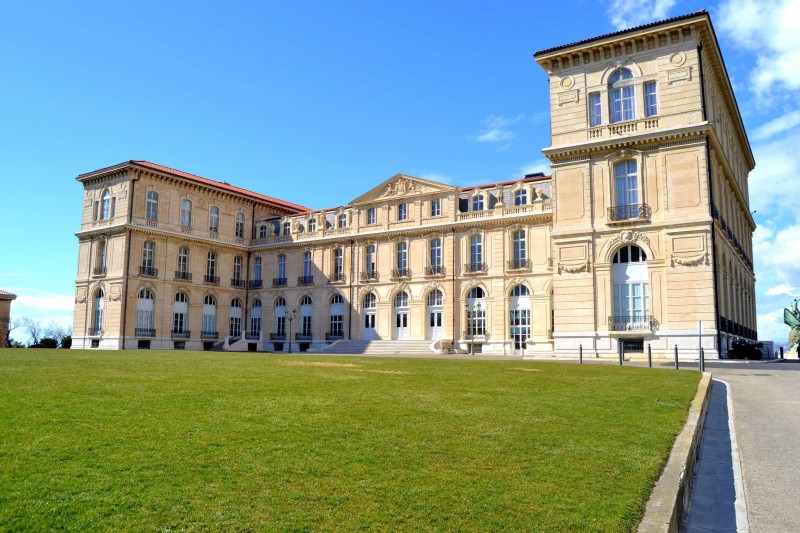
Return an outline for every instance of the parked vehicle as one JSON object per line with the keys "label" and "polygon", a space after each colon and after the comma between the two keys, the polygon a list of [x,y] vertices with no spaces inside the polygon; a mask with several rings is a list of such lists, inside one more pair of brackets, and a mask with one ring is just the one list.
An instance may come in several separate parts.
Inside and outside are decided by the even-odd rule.
{"label": "parked vehicle", "polygon": [[760,360],[763,356],[762,347],[763,349],[763,343],[749,341],[741,339],[733,341],[728,352],[728,358],[733,359],[741,359]]}

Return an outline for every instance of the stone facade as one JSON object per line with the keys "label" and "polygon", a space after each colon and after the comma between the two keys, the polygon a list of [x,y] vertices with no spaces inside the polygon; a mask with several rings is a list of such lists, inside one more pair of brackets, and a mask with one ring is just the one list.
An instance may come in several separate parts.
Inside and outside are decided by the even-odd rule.
{"label": "stone facade", "polygon": [[3,348],[7,346],[9,335],[9,327],[11,302],[16,299],[16,295],[6,291],[0,290],[0,348]]}
{"label": "stone facade", "polygon": [[514,181],[464,188],[398,174],[342,207],[317,211],[143,161],[132,161],[79,176],[84,189],[73,347],[298,350],[321,348],[338,339],[428,340],[432,350],[478,351],[497,354],[592,354],[614,356],[621,340],[636,351],[649,344],[656,354],[666,354],[676,345],[695,357],[700,341],[709,357],[724,352],[732,337],[756,337],[752,237],[754,226],[748,204],[747,177],[754,161],[708,15],[702,12],[537,53],[535,58],[550,78],[551,145],[543,150],[552,163],[552,176],[533,175]]}

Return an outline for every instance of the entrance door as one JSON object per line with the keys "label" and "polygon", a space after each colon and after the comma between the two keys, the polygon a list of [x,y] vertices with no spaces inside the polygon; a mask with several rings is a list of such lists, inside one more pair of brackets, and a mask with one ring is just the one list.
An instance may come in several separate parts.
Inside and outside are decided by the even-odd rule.
{"label": "entrance door", "polygon": [[395,311],[395,340],[408,340],[408,311]]}
{"label": "entrance door", "polygon": [[362,335],[362,340],[369,341],[377,339],[376,326],[376,315],[375,311],[366,311],[364,314],[364,319]]}
{"label": "entrance door", "polygon": [[427,300],[428,314],[427,312],[426,337],[429,340],[437,340],[443,337],[442,323],[443,321],[443,293],[437,289],[429,293]]}

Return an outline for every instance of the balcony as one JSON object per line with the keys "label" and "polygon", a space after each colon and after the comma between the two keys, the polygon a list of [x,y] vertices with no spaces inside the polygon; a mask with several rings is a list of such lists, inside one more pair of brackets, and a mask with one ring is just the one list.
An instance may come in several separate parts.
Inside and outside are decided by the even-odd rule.
{"label": "balcony", "polygon": [[89,328],[88,331],[88,336],[101,336],[102,334],[102,328]]}
{"label": "balcony", "polygon": [[242,288],[244,288],[245,284],[245,280],[238,278],[232,278],[231,281],[231,287]]}
{"label": "balcony", "polygon": [[313,285],[313,276],[299,276],[297,281],[298,285]]}
{"label": "balcony", "polygon": [[205,275],[204,278],[204,283],[209,284],[215,285],[219,285],[220,279],[218,276]]}
{"label": "balcony", "polygon": [[192,279],[192,275],[190,272],[182,271],[175,271],[175,275],[174,279],[176,280],[180,280],[191,281]]}
{"label": "balcony", "polygon": [[411,270],[407,268],[395,268],[397,269],[392,269],[391,273],[392,279],[408,278],[412,277],[411,276]]}
{"label": "balcony", "polygon": [[248,285],[249,289],[261,289],[263,285],[263,280],[259,279],[255,280],[249,280]]}
{"label": "balcony", "polygon": [[325,340],[328,341],[333,341],[345,339],[344,338],[343,332],[327,332],[325,336]]}
{"label": "balcony", "polygon": [[608,327],[610,332],[624,334],[628,333],[635,334],[653,333],[658,328],[658,322],[652,316],[648,315],[633,316],[625,315],[608,316]]}
{"label": "balcony", "polygon": [[346,277],[344,273],[342,272],[334,272],[331,276],[329,280],[329,283],[345,283],[346,281]]}
{"label": "balcony", "polygon": [[369,270],[360,272],[360,281],[379,281],[380,277],[379,273],[375,270]]}
{"label": "balcony", "polygon": [[158,269],[154,267],[141,265],[139,268],[139,275],[143,276],[156,277],[158,276]]}
{"label": "balcony", "polygon": [[105,276],[106,274],[106,267],[104,266],[98,266],[100,267],[95,267],[93,270],[93,275],[96,276]]}
{"label": "balcony", "polygon": [[425,267],[424,274],[426,276],[442,276],[446,274],[446,268],[441,265],[433,265]]}
{"label": "balcony", "polygon": [[632,204],[628,205],[625,205],[610,207],[607,210],[608,223],[617,222],[630,222],[649,221],[652,215],[651,208],[646,204]]}
{"label": "balcony", "polygon": [[308,333],[296,333],[295,336],[296,341],[311,341],[312,339],[312,335]]}
{"label": "balcony", "polygon": [[188,339],[190,336],[190,331],[188,330],[183,330],[173,329],[171,333],[171,337],[175,339]]}
{"label": "balcony", "polygon": [[156,330],[152,328],[135,328],[135,336],[140,337],[155,337],[156,335]]}
{"label": "balcony", "polygon": [[245,336],[247,340],[260,340],[260,331],[248,331],[250,332],[246,332]]}
{"label": "balcony", "polygon": [[507,270],[529,270],[532,268],[532,264],[530,260],[526,259],[513,259],[507,261]]}
{"label": "balcony", "polygon": [[477,262],[472,262],[464,264],[464,274],[473,274],[486,273],[488,269],[487,263]]}
{"label": "balcony", "polygon": [[270,333],[270,341],[285,341],[286,339],[286,334],[284,333]]}
{"label": "balcony", "polygon": [[217,340],[219,336],[218,332],[214,331],[201,331],[201,339],[206,340]]}
{"label": "balcony", "polygon": [[279,278],[273,278],[272,286],[274,287],[285,286],[287,285],[287,278],[283,277]]}

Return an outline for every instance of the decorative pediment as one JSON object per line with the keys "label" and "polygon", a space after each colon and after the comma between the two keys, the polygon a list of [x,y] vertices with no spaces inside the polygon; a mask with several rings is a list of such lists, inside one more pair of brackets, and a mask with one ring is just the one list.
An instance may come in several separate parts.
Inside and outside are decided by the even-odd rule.
{"label": "decorative pediment", "polygon": [[456,188],[446,184],[402,174],[397,174],[351,202],[352,205],[364,204],[384,200],[401,200],[405,198],[411,198],[422,195],[449,193],[454,193]]}

